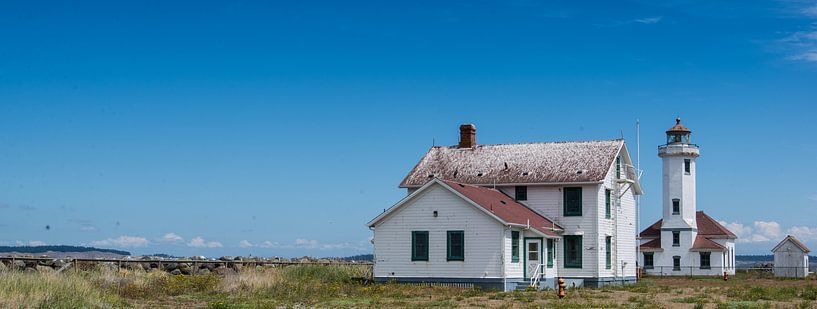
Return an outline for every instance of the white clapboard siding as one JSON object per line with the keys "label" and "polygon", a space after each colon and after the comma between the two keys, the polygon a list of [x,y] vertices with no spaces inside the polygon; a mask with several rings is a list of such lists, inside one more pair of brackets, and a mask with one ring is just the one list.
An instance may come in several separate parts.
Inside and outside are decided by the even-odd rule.
{"label": "white clapboard siding", "polygon": [[[563,216],[563,199],[562,186],[530,185],[528,189],[527,200],[521,202],[535,211],[553,220],[565,229],[564,235],[582,235],[582,241],[584,249],[582,253],[582,268],[563,268],[563,241],[556,242],[557,251],[555,259],[557,265],[556,269],[560,276],[573,277],[597,277],[599,268],[604,268],[604,251],[599,254],[598,249],[603,247],[604,241],[603,236],[599,236],[597,219],[600,210],[603,218],[603,191],[600,199],[599,195],[600,185],[565,185],[569,187],[582,187],[583,216],[575,216],[567,217]],[[497,187],[510,196],[514,198],[515,190],[513,186]],[[602,237],[600,243],[598,237]]]}
{"label": "white clapboard siding", "polygon": [[[447,189],[435,184],[408,202],[375,226],[374,249],[376,261],[373,274],[378,277],[393,277],[480,278],[500,278],[502,274],[502,249],[504,226]],[[465,261],[447,261],[446,244],[448,230],[465,230]],[[411,261],[411,231],[429,231],[429,261]],[[438,210],[438,217],[434,218],[432,213]]]}
{"label": "white clapboard siding", "polygon": [[806,253],[796,245],[790,241],[787,240],[780,245],[774,253],[774,272],[775,276],[784,277],[805,277],[808,273],[808,258]]}
{"label": "white clapboard siding", "polygon": [[[524,234],[521,230],[517,229],[508,229],[505,233],[505,239],[504,237],[505,247],[504,245],[505,276],[508,278],[522,278],[524,274],[523,273],[523,261],[522,257],[523,251],[523,244]],[[519,258],[517,262],[513,262],[512,255],[512,231],[518,231],[520,236],[518,242],[519,240]]]}
{"label": "white clapboard siding", "polygon": [[599,201],[598,192],[600,185],[582,185],[582,199],[583,207],[582,216],[571,216],[567,217],[563,216],[563,196],[560,187],[557,195],[559,202],[556,210],[559,214],[556,220],[564,229],[563,235],[582,235],[582,243],[583,247],[582,256],[582,268],[564,268],[564,241],[560,241],[558,245],[559,249],[558,259],[560,260],[558,272],[561,276],[570,277],[595,277],[599,268],[599,254],[598,249],[603,243],[598,241],[599,235],[597,228],[598,208]]}
{"label": "white clapboard siding", "polygon": [[[620,197],[616,201],[616,167],[614,163],[610,168],[602,186],[599,191],[599,206],[598,211],[599,215],[598,226],[600,235],[599,240],[601,245],[599,249],[599,277],[622,276],[632,277],[636,275],[636,218],[634,189],[628,184],[618,184]],[[606,269],[606,260],[604,244],[604,236],[613,236],[612,243],[613,248],[612,265],[611,269]],[[605,189],[611,190],[611,218],[607,219],[605,213]],[[626,171],[626,165],[633,164],[620,154],[621,160],[621,179],[629,179],[630,175]]]}

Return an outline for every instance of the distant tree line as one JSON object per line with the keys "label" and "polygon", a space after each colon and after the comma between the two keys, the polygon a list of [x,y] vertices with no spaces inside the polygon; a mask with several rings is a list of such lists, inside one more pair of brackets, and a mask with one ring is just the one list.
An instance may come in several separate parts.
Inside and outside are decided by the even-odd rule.
{"label": "distant tree line", "polygon": [[63,245],[45,245],[43,246],[0,246],[0,252],[13,252],[34,254],[48,252],[46,251],[59,252],[91,252],[93,251],[98,252],[111,253],[128,256],[132,254],[126,251],[111,249],[105,249],[90,247]]}

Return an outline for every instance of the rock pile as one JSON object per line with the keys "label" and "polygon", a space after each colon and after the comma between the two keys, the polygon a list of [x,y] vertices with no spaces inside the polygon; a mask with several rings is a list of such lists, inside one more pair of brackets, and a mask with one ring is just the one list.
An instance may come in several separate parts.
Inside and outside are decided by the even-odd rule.
{"label": "rock pile", "polygon": [[5,271],[53,272],[74,267],[85,270],[95,269],[113,271],[124,269],[140,272],[164,271],[174,275],[214,274],[223,275],[239,272],[246,268],[275,267],[290,263],[316,263],[333,264],[341,261],[326,259],[318,259],[307,257],[289,259],[277,257],[269,258],[224,256],[216,259],[200,256],[178,259],[173,259],[150,256],[130,256],[122,260],[114,262],[110,261],[73,260],[69,258],[61,259],[50,259],[46,257],[41,257],[37,259],[15,259],[7,257],[0,260],[0,272]]}

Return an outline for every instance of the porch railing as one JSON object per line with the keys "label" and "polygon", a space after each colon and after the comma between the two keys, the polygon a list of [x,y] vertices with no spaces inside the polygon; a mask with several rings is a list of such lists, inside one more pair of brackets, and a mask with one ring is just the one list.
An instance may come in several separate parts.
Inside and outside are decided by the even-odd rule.
{"label": "porch railing", "polygon": [[545,264],[538,264],[533,274],[530,279],[530,286],[534,288],[538,288],[541,278],[545,276],[545,270],[546,272]]}

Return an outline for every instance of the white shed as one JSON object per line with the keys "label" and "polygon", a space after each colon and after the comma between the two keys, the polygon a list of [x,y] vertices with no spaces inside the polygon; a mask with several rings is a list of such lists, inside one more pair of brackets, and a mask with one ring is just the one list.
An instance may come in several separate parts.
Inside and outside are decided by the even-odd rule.
{"label": "white shed", "polygon": [[805,245],[793,236],[789,235],[779,243],[772,251],[774,254],[774,274],[778,277],[806,277],[809,272],[809,259],[808,254],[810,251]]}

